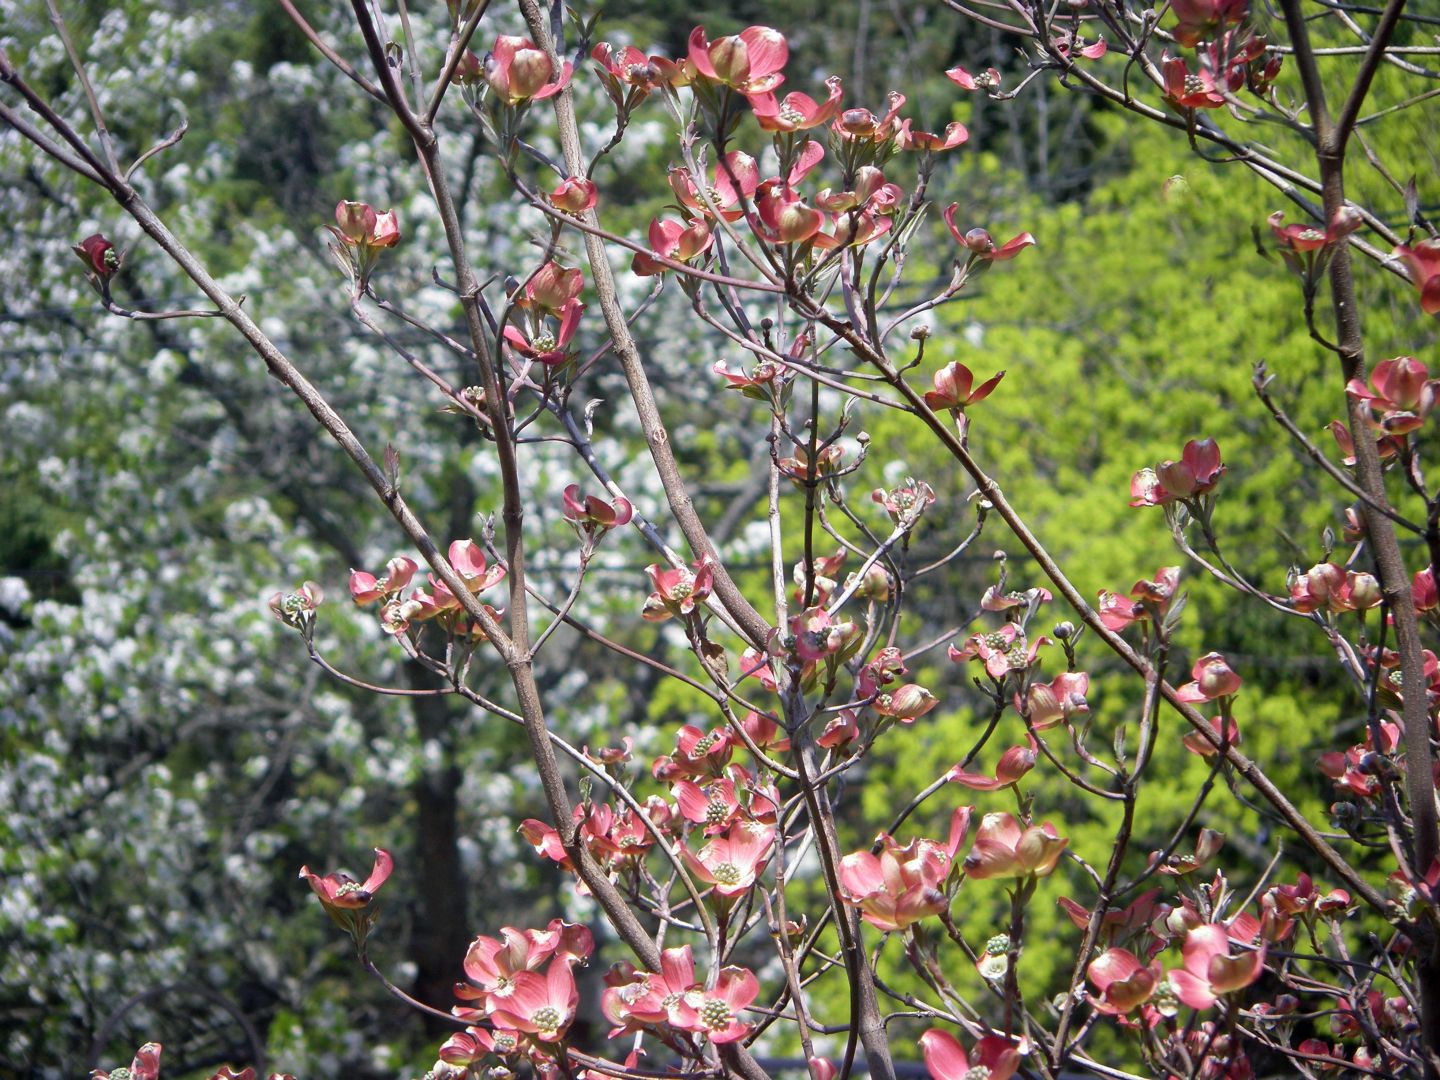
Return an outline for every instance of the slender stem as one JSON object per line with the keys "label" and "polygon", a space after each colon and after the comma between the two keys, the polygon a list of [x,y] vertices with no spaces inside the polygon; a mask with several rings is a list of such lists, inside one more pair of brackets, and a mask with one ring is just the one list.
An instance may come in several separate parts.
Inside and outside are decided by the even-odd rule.
{"label": "slender stem", "polygon": [[292,0],[278,0],[281,7],[306,39],[335,67],[354,82],[367,94],[383,104],[386,100],[384,93],[356,70],[353,66],[324,41],[298,10]]}

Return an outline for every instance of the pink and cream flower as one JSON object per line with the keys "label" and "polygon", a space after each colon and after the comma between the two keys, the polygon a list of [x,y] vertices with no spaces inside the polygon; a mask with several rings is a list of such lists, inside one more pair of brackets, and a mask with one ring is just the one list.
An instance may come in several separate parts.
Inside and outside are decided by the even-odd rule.
{"label": "pink and cream flower", "polygon": [[298,875],[307,882],[327,909],[359,909],[368,905],[373,899],[375,894],[392,873],[394,864],[392,856],[384,849],[376,848],[374,862],[369,875],[362,883],[341,870],[322,877],[312,872],[307,865],[302,867]]}

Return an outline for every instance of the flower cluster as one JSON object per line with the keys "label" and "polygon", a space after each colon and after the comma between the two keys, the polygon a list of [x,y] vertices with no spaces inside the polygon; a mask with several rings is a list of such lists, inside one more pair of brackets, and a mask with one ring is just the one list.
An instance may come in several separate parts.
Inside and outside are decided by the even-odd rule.
{"label": "flower cluster", "polygon": [[[415,624],[437,619],[449,631],[459,635],[484,636],[479,625],[473,625],[464,613],[459,599],[444,582],[433,575],[427,575],[429,588],[419,587],[406,592],[418,567],[414,560],[402,556],[389,560],[384,577],[378,578],[366,571],[352,570],[349,586],[352,597],[361,606],[380,601],[380,625],[388,635],[401,635],[410,632]],[[506,571],[502,566],[489,566],[481,547],[472,539],[453,541],[448,550],[448,562],[472,594],[491,588],[505,577]],[[493,619],[500,614],[486,605]]]}
{"label": "flower cluster", "polygon": [[555,919],[543,931],[504,927],[499,938],[479,936],[469,945],[463,965],[467,981],[456,985],[456,996],[468,1003],[453,1010],[461,1019],[473,1022],[485,1021],[491,1026],[489,1051],[503,1057],[534,1052],[544,1055],[550,1045],[562,1039],[575,1017],[580,997],[572,968],[588,961],[595,944],[589,928]]}
{"label": "flower cluster", "polygon": [[617,964],[605,977],[607,987],[602,998],[602,1011],[614,1026],[611,1037],[627,1033],[651,1031],[663,1038],[670,1032],[691,1032],[715,1044],[732,1043],[748,1035],[752,1027],[739,1018],[759,993],[759,983],[752,971],[740,966],[725,966],[716,975],[712,987],[697,979],[690,945],[663,951],[660,973],[642,972],[627,963]]}
{"label": "flower cluster", "polygon": [[843,901],[859,908],[865,921],[885,932],[903,930],[920,919],[948,911],[951,897],[943,890],[968,831],[972,807],[962,807],[953,812],[947,843],[918,837],[902,847],[888,834],[882,833],[877,839],[879,854],[864,850],[847,855],[841,860],[838,873]]}

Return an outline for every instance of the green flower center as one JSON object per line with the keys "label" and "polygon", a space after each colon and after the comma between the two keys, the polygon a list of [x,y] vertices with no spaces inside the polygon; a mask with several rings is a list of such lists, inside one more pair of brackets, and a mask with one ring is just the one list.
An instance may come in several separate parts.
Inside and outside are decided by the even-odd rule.
{"label": "green flower center", "polygon": [[1162,1016],[1171,1017],[1175,1016],[1179,1010],[1179,1001],[1169,980],[1160,983],[1154,992],[1151,1002]]}
{"label": "green flower center", "polygon": [[728,886],[738,884],[742,877],[741,871],[732,863],[719,863],[712,871],[712,876],[717,884]]}
{"label": "green flower center", "polygon": [[691,752],[691,757],[698,757],[704,755],[714,746],[717,738],[713,732],[706,735],[696,742]]}
{"label": "green flower center", "polygon": [[992,955],[1003,954],[1008,952],[1010,947],[1010,940],[1007,934],[998,934],[991,937],[987,942],[985,948],[985,952]]}
{"label": "green flower center", "polygon": [[1192,73],[1186,75],[1183,86],[1185,94],[1190,95],[1204,93],[1206,88],[1204,83],[1200,76]]}
{"label": "green flower center", "polygon": [[706,1000],[699,1012],[702,1022],[710,1029],[723,1029],[729,1025],[732,1015],[727,1005],[723,1000],[711,998]]}
{"label": "green flower center", "polygon": [[553,350],[556,346],[556,340],[553,334],[547,331],[538,334],[532,343],[533,348],[537,351],[546,352]]}
{"label": "green flower center", "polygon": [[561,1012],[553,1006],[544,1006],[533,1013],[530,1018],[532,1023],[543,1032],[557,1030],[562,1020]]}
{"label": "green flower center", "polygon": [[713,799],[706,804],[705,823],[709,825],[718,825],[724,823],[729,816],[730,811],[728,806],[723,800]]}
{"label": "green flower center", "polygon": [[805,117],[800,111],[792,106],[787,106],[782,107],[778,115],[781,120],[790,124],[798,124],[804,121]]}
{"label": "green flower center", "polygon": [[969,1068],[962,1076],[962,1080],[989,1080],[992,1074],[991,1070],[987,1066],[981,1065],[976,1065]]}

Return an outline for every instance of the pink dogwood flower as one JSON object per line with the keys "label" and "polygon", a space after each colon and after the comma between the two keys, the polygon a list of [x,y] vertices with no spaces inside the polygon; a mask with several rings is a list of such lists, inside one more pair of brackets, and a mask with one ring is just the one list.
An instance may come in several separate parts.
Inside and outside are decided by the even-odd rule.
{"label": "pink dogwood flower", "polygon": [[532,328],[530,336],[514,325],[505,325],[503,333],[504,338],[516,352],[547,367],[561,367],[572,359],[573,354],[568,347],[585,309],[585,305],[578,300],[572,299],[565,304],[559,314],[560,318],[558,327],[553,329],[542,319],[536,318],[532,320]]}
{"label": "pink dogwood flower", "polygon": [[757,828],[745,822],[735,822],[726,835],[713,837],[697,854],[682,845],[681,854],[698,877],[714,886],[716,893],[725,898],[734,898],[751,888],[766,865],[774,842],[775,830],[769,827]]}
{"label": "pink dogwood flower", "polygon": [[785,385],[789,381],[786,369],[772,361],[761,361],[752,366],[748,372],[730,370],[726,362],[722,360],[713,364],[712,371],[727,381],[727,389],[734,390],[751,399],[765,401],[773,400],[771,393],[772,388]]}
{"label": "pink dogwood flower", "polygon": [[481,935],[470,944],[462,966],[469,983],[456,984],[456,995],[464,1000],[476,1001],[490,1013],[501,1006],[514,994],[517,976],[522,972],[536,971],[553,958],[584,961],[593,953],[594,939],[588,927],[553,919],[544,931],[503,926],[499,939]]}
{"label": "pink dogwood flower", "polygon": [[1217,442],[1212,438],[1187,441],[1180,461],[1165,460],[1153,469],[1142,469],[1132,476],[1130,506],[1135,507],[1163,505],[1178,500],[1187,500],[1214,490],[1227,468],[1222,462]]}
{"label": "pink dogwood flower", "polygon": [[578,268],[565,268],[552,260],[545,263],[526,281],[523,291],[511,296],[510,301],[516,307],[523,310],[539,309],[552,315],[561,316],[580,295],[584,287],[583,272]]}
{"label": "pink dogwood flower", "polygon": [[563,491],[563,519],[587,530],[605,531],[628,524],[633,516],[633,507],[627,499],[617,496],[612,503],[594,495],[581,495],[578,484],[571,484]]}
{"label": "pink dogwood flower", "polygon": [[1136,622],[1164,617],[1178,585],[1180,567],[1163,567],[1158,570],[1154,579],[1136,581],[1127,597],[1103,589],[1099,595],[1098,612],[1101,622],[1109,629],[1117,632]]}
{"label": "pink dogwood flower", "polygon": [[[1239,747],[1241,741],[1241,733],[1237,722],[1232,718],[1211,717],[1207,722],[1211,730],[1221,737],[1221,743]],[[1193,730],[1183,736],[1182,742],[1187,750],[1203,757],[1210,758],[1221,752],[1201,732]]]}
{"label": "pink dogwood flower", "polygon": [[582,177],[568,177],[547,194],[547,199],[556,208],[572,215],[578,215],[596,207],[598,200],[598,188],[592,180]]}
{"label": "pink dogwood flower", "polygon": [[898,114],[906,101],[905,95],[893,90],[887,94],[887,108],[885,113],[879,116],[865,108],[853,108],[844,110],[832,124],[832,130],[837,137],[848,142],[871,143],[879,146],[892,140],[898,132]]}
{"label": "pink dogwood flower", "polygon": [[1403,356],[1379,362],[1370,372],[1369,389],[1358,378],[1350,380],[1346,387],[1346,394],[1365,402],[1372,414],[1372,422],[1377,429],[1391,435],[1402,435],[1419,428],[1434,407],[1440,390],[1440,380],[1429,379],[1427,366],[1412,357]]}
{"label": "pink dogwood flower", "polygon": [[1023,713],[1030,725],[1038,731],[1050,728],[1077,715],[1088,713],[1090,708],[1086,697],[1089,687],[1089,675],[1084,672],[1068,672],[1058,675],[1048,683],[1033,682],[1028,689],[1022,706],[1017,693],[1016,708]]}
{"label": "pink dogwood flower", "polygon": [[919,1038],[927,1070],[934,1080],[1010,1080],[1018,1071],[1021,1061],[1020,1051],[1010,1039],[996,1035],[983,1036],[968,1053],[953,1035],[940,1029],[930,1029]]}
{"label": "pink dogwood flower", "polygon": [[1171,971],[1168,977],[1175,994],[1184,1004],[1197,1009],[1210,1008],[1220,996],[1242,989],[1258,979],[1263,969],[1266,950],[1263,945],[1258,949],[1231,956],[1229,934],[1223,925],[1212,923],[1194,928],[1187,933],[1182,950],[1183,968]]}
{"label": "pink dogwood flower", "polygon": [[949,646],[948,653],[950,660],[956,663],[978,658],[983,661],[987,674],[998,681],[1012,671],[1023,671],[1033,663],[1040,646],[1049,643],[1049,638],[1042,636],[1029,644],[1023,630],[1014,623],[1007,623],[996,631],[971,635],[960,648]]}
{"label": "pink dogwood flower", "polygon": [[1341,207],[1328,228],[1323,229],[1311,224],[1283,224],[1286,215],[1281,211],[1273,212],[1267,220],[1281,253],[1303,256],[1336,244],[1355,231],[1364,223],[1358,211],[1351,207]]}
{"label": "pink dogwood flower", "polygon": [[737,1041],[749,1034],[751,1026],[740,1021],[740,1013],[751,1004],[760,991],[758,981],[751,970],[734,965],[721,969],[713,989],[706,990],[696,985],[683,994],[678,1006],[676,1026],[705,1035],[712,1043],[723,1044]]}
{"label": "pink dogwood flower", "polygon": [[953,203],[943,212],[943,218],[952,236],[971,253],[971,260],[987,262],[1003,262],[1014,258],[1027,247],[1035,245],[1036,241],[1028,231],[1018,234],[1003,245],[997,246],[990,234],[984,228],[975,228],[962,232],[956,221],[958,203]]}
{"label": "pink dogwood flower", "polygon": [[727,221],[736,221],[744,216],[743,201],[755,196],[760,180],[760,173],[755,159],[741,150],[731,152],[714,167],[712,176],[705,190],[703,199],[689,170],[682,167],[670,169],[668,183],[681,206],[699,216],[714,217],[717,213]]}
{"label": "pink dogwood flower", "polygon": [[681,1006],[686,993],[697,988],[692,950],[688,945],[664,950],[661,955],[660,973],[637,971],[627,961],[615,965],[605,977],[608,985],[602,996],[602,1012],[616,1027],[609,1033],[612,1038],[624,1033],[644,1030],[646,1026],[666,1025],[680,1028],[682,1020]]}
{"label": "pink dogwood flower", "polygon": [[999,88],[1001,81],[1001,75],[995,68],[991,67],[980,73],[972,74],[962,67],[947,69],[944,74],[963,89],[971,91],[981,90],[986,91],[992,91]]}
{"label": "pink dogwood flower", "polygon": [[122,255],[106,237],[96,232],[71,249],[93,275],[102,282],[107,282],[122,266]]}
{"label": "pink dogwood flower", "polygon": [[992,791],[1015,785],[1036,765],[1038,746],[1033,736],[1028,736],[1028,745],[1011,747],[1001,754],[994,776],[969,772],[957,764],[946,775],[947,780],[974,790]]}
{"label": "pink dogwood flower", "polygon": [[543,1042],[555,1042],[561,1039],[575,1017],[579,997],[570,958],[557,956],[552,959],[544,976],[533,970],[520,971],[515,977],[512,991],[497,1005],[490,1010],[490,1017],[498,1026],[527,1033]]}
{"label": "pink dogwood flower", "polygon": [[802,660],[811,661],[823,659],[839,652],[848,644],[857,639],[858,632],[855,622],[835,620],[824,608],[816,606],[793,616],[790,621],[790,628],[795,640],[795,652]]}
{"label": "pink dogwood flower", "polygon": [[331,227],[330,231],[343,244],[349,247],[368,250],[392,247],[401,239],[397,217],[393,210],[378,212],[367,203],[342,201],[337,204],[335,215],[338,227]]}
{"label": "pink dogwood flower", "polygon": [[1172,31],[1176,43],[1183,47],[1193,47],[1201,40],[1226,27],[1238,25],[1243,22],[1248,12],[1249,0],[1171,0],[1171,10],[1178,20]]}
{"label": "pink dogwood flower", "polygon": [[90,1080],[121,1080],[124,1076],[131,1080],[158,1080],[160,1069],[160,1056],[163,1048],[160,1043],[147,1042],[138,1049],[128,1070],[121,1068],[113,1070],[95,1070],[90,1073]]}
{"label": "pink dogwood flower", "polygon": [[1440,607],[1440,591],[1437,591],[1437,585],[1433,565],[1421,571],[1416,572],[1412,579],[1412,596],[1414,605],[1417,612],[1422,613],[1428,612]]}
{"label": "pink dogwood flower", "polygon": [[662,258],[686,264],[709,250],[714,243],[711,228],[702,217],[688,223],[665,219],[654,219],[650,225],[648,237],[652,253],[636,252],[632,260],[632,272],[638,276],[658,276],[670,268],[658,260]]}
{"label": "pink dogwood flower", "polygon": [[825,214],[807,205],[795,189],[778,178],[765,181],[758,189],[755,201],[758,221],[754,223],[758,233],[766,242],[784,244],[803,243],[812,239],[819,233],[825,221]]}
{"label": "pink dogwood flower", "polygon": [[973,372],[965,365],[955,360],[940,369],[932,376],[933,390],[923,394],[926,405],[934,411],[951,410],[962,413],[967,406],[983,400],[991,394],[1005,376],[1005,371],[1000,371],[976,387]]}
{"label": "pink dogwood flower", "polygon": [[933,710],[940,701],[925,687],[913,683],[903,685],[891,691],[881,691],[872,702],[872,707],[879,714],[896,720],[902,724],[909,724]]}
{"label": "pink dogwood flower", "polygon": [[323,601],[323,590],[315,582],[306,580],[297,591],[287,593],[277,592],[270,597],[267,605],[275,618],[289,626],[306,632],[313,624],[316,610]]}
{"label": "pink dogwood flower", "polygon": [[397,215],[392,211],[378,212],[369,205],[361,202],[342,201],[337,204],[335,212],[336,225],[326,226],[337,242],[329,245],[329,250],[339,266],[351,279],[353,296],[357,298],[363,294],[384,250],[399,243],[400,235]]}
{"label": "pink dogwood flower", "polygon": [[1163,968],[1158,960],[1146,966],[1132,953],[1124,948],[1112,947],[1091,962],[1086,970],[1087,976],[1100,995],[1090,999],[1097,1011],[1107,1015],[1125,1015],[1142,1005],[1152,997],[1163,977]]}
{"label": "pink dogwood flower", "polygon": [[693,612],[697,604],[702,604],[709,596],[713,586],[713,564],[707,555],[689,568],[661,568],[654,563],[646,568],[655,589],[645,603],[641,616],[648,621],[663,621],[671,617],[686,616]]}
{"label": "pink dogwood flower", "polygon": [[392,856],[385,849],[375,848],[374,853],[375,857],[371,872],[364,882],[359,882],[343,871],[338,871],[322,877],[314,873],[306,866],[302,866],[298,876],[305,879],[327,909],[359,909],[367,906],[373,899],[375,894],[392,873],[394,865]]}
{"label": "pink dogwood flower", "polygon": [[634,107],[653,90],[663,85],[678,85],[677,77],[679,65],[663,57],[653,56],[649,57],[633,46],[625,46],[619,49],[603,41],[592,49],[591,56],[597,65],[595,69],[613,103],[619,108]]}
{"label": "pink dogwood flower", "polygon": [[557,78],[549,56],[528,38],[518,36],[502,35],[497,38],[494,48],[485,60],[485,77],[491,89],[500,101],[511,107],[548,98],[560,92],[569,81],[572,71],[571,62],[565,61]]}
{"label": "pink dogwood flower", "polygon": [[904,484],[887,491],[877,488],[871,494],[872,501],[884,507],[896,527],[911,527],[935,500],[935,494],[928,484],[910,478]]}
{"label": "pink dogwood flower", "polygon": [[1348,571],[1332,562],[1314,565],[1303,575],[1297,575],[1289,587],[1291,603],[1296,610],[1307,614],[1322,609],[1337,613],[1369,609],[1380,604],[1383,598],[1378,580],[1368,572]]}
{"label": "pink dogwood flower", "polygon": [[1440,314],[1440,238],[1431,237],[1421,241],[1413,247],[1398,245],[1393,250],[1393,254],[1405,262],[1410,272],[1410,280],[1420,294],[1421,308],[1425,313],[1433,315]]}
{"label": "pink dogwood flower", "polygon": [[[1352,433],[1341,421],[1337,420],[1330,423],[1329,428],[1342,455],[1342,463],[1348,466],[1355,466],[1357,458]],[[1382,462],[1398,456],[1403,448],[1400,440],[1388,433],[1376,438],[1375,443],[1377,455]]]}
{"label": "pink dogwood flower", "polygon": [[948,910],[949,898],[940,890],[948,876],[958,850],[966,837],[973,808],[962,807],[953,812],[947,843],[918,837],[902,847],[888,834],[880,834],[881,851],[878,856],[866,850],[851,853],[842,859],[838,872],[842,900],[861,909],[862,918],[885,932],[901,930],[921,919]]}
{"label": "pink dogwood flower", "polygon": [[817,744],[828,749],[838,749],[847,746],[859,736],[858,720],[854,710],[846,709],[841,711],[827,723],[821,734],[816,739]]}
{"label": "pink dogwood flower", "polygon": [[1067,32],[1051,39],[1052,46],[1061,57],[1073,63],[1074,56],[1089,60],[1098,60],[1108,53],[1108,45],[1104,38],[1100,37],[1094,42],[1087,43],[1083,37]]}
{"label": "pink dogwood flower", "polygon": [[771,92],[785,80],[781,71],[788,59],[788,44],[783,34],[773,28],[755,25],[747,28],[739,34],[719,38],[712,42],[708,40],[702,27],[696,27],[689,36],[688,49],[689,60],[703,78],[726,85],[747,95],[759,95]]}
{"label": "pink dogwood flower", "polygon": [[1030,874],[1043,877],[1053,872],[1069,839],[1061,838],[1050,823],[1023,828],[1015,817],[1007,811],[985,814],[978,828],[975,842],[963,865],[967,876],[977,879],[1021,877]]}
{"label": "pink dogwood flower", "polygon": [[386,566],[384,576],[378,579],[373,575],[363,571],[352,570],[349,582],[349,591],[357,604],[365,605],[379,599],[385,599],[401,591],[409,585],[418,567],[415,561],[407,557],[400,556],[391,559]]}
{"label": "pink dogwood flower", "polygon": [[1162,859],[1162,851],[1151,852],[1150,864],[1158,873],[1168,876],[1184,876],[1199,870],[1217,855],[1223,847],[1226,838],[1224,833],[1208,828],[1202,828],[1196,840],[1193,853],[1185,855],[1172,854]]}
{"label": "pink dogwood flower", "polygon": [[902,150],[915,150],[934,153],[952,149],[964,144],[969,138],[968,130],[963,123],[957,121],[948,124],[942,133],[933,133],[914,128],[911,120],[906,119],[901,121],[896,137],[896,146]]}
{"label": "pink dogwood flower", "polygon": [[1183,702],[1196,703],[1232,696],[1237,693],[1242,683],[1241,677],[1231,669],[1222,654],[1210,651],[1198,659],[1192,669],[1192,681],[1181,686],[1177,692],[1177,697]]}
{"label": "pink dogwood flower", "polygon": [[842,98],[841,80],[833,75],[826,82],[828,96],[824,102],[817,102],[805,93],[792,92],[779,101],[772,93],[754,94],[748,98],[759,126],[765,131],[787,133],[809,130],[831,122],[839,112]]}
{"label": "pink dogwood flower", "polygon": [[1164,97],[1178,109],[1209,109],[1222,107],[1226,101],[1225,91],[1217,83],[1212,72],[1201,64],[1195,72],[1190,72],[1186,60],[1180,57],[1163,57],[1162,62]]}
{"label": "pink dogwood flower", "polygon": [[[506,569],[502,566],[489,567],[481,546],[471,538],[452,542],[448,550],[448,559],[455,571],[464,581],[468,589],[473,593],[485,591],[501,581],[506,575]],[[443,584],[432,579],[431,583],[437,590],[442,589],[449,593]]]}

